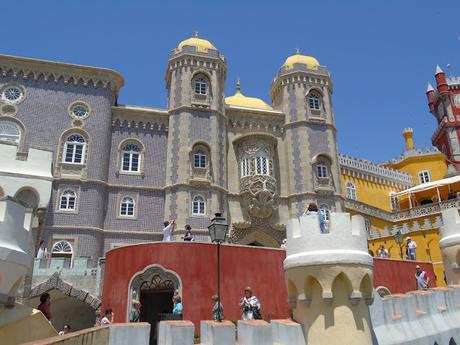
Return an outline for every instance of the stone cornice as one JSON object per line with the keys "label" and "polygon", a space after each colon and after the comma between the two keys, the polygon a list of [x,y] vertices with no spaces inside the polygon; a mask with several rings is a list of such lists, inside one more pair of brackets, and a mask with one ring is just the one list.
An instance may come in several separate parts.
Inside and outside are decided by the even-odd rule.
{"label": "stone cornice", "polygon": [[310,119],[306,120],[302,120],[286,123],[284,126],[285,129],[290,129],[296,127],[304,126],[317,125],[323,126],[333,130],[334,131],[336,131],[336,127],[332,124],[325,121],[319,121],[315,119]]}
{"label": "stone cornice", "polygon": [[149,108],[129,106],[112,106],[112,126],[115,127],[141,128],[148,129],[168,130],[169,120],[169,113],[165,110]]}
{"label": "stone cornice", "polygon": [[208,112],[212,112],[222,117],[227,120],[228,119],[226,115],[220,111],[216,109],[202,108],[195,108],[191,106],[185,105],[178,107],[169,109],[168,112],[170,114],[180,112],[185,110],[186,111],[193,111]]}
{"label": "stone cornice", "polygon": [[125,185],[110,183],[101,180],[95,179],[89,179],[71,178],[67,178],[55,178],[54,181],[59,182],[68,182],[75,183],[75,182],[83,184],[92,184],[103,185],[104,187],[118,189],[129,189],[146,191],[157,192],[164,192],[164,187],[151,187],[145,186],[129,185]]}
{"label": "stone cornice", "polygon": [[42,80],[46,82],[52,81],[56,83],[61,80],[66,84],[71,83],[75,85],[81,83],[85,86],[92,84],[95,87],[109,88],[117,94],[120,89],[124,84],[124,80],[121,74],[113,70],[102,68],[42,60],[20,57],[4,55],[0,55],[0,70],[2,75],[6,76],[10,74],[15,78],[21,77],[25,79]]}

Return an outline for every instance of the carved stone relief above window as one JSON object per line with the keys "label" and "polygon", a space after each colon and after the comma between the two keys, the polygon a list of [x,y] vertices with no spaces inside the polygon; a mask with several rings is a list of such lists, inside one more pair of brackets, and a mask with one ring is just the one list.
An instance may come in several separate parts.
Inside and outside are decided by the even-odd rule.
{"label": "carved stone relief above window", "polygon": [[331,161],[328,156],[324,155],[319,155],[313,159],[313,171],[315,172],[314,177],[314,188],[316,193],[321,194],[329,195],[334,193],[335,187],[333,178],[331,170]]}

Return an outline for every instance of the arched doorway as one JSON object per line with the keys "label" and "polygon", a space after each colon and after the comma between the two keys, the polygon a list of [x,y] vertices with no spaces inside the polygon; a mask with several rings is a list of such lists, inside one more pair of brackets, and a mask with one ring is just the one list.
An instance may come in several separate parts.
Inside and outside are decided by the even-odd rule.
{"label": "arched doorway", "polygon": [[157,326],[158,322],[166,317],[172,312],[173,306],[172,298],[175,294],[182,295],[182,283],[177,273],[166,269],[160,265],[155,264],[147,267],[141,272],[135,274],[132,279],[130,285],[130,291],[127,312],[129,321],[133,300],[139,300],[141,304],[141,321],[151,323],[150,344],[157,344]]}

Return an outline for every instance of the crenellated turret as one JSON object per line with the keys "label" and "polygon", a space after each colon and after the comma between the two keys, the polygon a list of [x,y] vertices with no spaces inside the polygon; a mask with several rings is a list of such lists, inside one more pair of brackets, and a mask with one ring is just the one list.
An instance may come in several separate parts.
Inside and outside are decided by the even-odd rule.
{"label": "crenellated turret", "polygon": [[371,344],[371,328],[368,305],[372,303],[372,292],[373,262],[367,248],[367,235],[365,227],[364,218],[360,216],[353,216],[350,220],[350,215],[346,213],[331,213],[329,229],[329,233],[321,233],[317,215],[304,216],[293,219],[289,222],[287,232],[287,256],[284,263],[288,293],[288,301],[293,313],[294,320],[303,324],[305,336],[308,344]]}
{"label": "crenellated turret", "polygon": [[448,95],[449,91],[449,90],[445,74],[443,70],[441,69],[439,65],[436,65],[435,77],[437,88],[438,93],[442,96],[444,95]]}

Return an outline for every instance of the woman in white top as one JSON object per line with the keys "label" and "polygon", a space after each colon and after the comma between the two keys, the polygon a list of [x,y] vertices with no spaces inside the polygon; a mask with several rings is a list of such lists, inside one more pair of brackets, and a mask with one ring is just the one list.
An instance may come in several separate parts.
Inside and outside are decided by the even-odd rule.
{"label": "woman in white top", "polygon": [[44,259],[48,258],[48,254],[47,249],[45,245],[45,241],[43,240],[41,240],[39,244],[39,247],[37,253],[37,259]]}
{"label": "woman in white top", "polygon": [[108,325],[112,323],[113,323],[114,318],[114,314],[111,308],[110,308],[106,310],[105,314],[101,320],[101,326]]}

